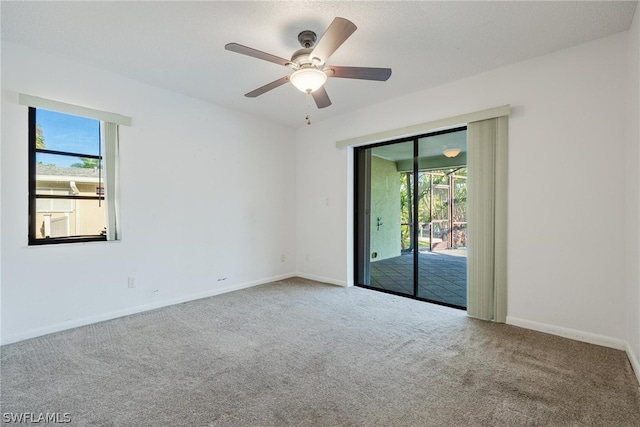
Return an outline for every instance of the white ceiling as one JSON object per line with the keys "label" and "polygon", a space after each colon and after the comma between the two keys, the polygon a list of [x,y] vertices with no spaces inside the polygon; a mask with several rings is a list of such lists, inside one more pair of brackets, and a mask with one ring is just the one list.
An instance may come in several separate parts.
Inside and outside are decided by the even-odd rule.
{"label": "white ceiling", "polygon": [[[159,2],[151,1],[111,2],[89,1],[67,2],[1,1],[1,39],[60,55],[144,82],[293,127],[305,126],[304,116],[310,110],[312,119],[316,121],[389,99],[630,29],[637,1],[503,2],[481,1],[470,2],[304,1],[249,2],[187,1]],[[358,29],[329,60],[327,64],[392,68],[393,73],[387,83],[346,79],[330,79],[325,86],[334,105],[318,111],[312,101],[309,109],[307,96],[288,84],[254,99],[243,97],[245,93],[290,73],[288,68],[224,50],[225,43],[236,42],[287,59],[298,48],[297,33],[310,28],[320,36],[336,15],[356,23]]]}

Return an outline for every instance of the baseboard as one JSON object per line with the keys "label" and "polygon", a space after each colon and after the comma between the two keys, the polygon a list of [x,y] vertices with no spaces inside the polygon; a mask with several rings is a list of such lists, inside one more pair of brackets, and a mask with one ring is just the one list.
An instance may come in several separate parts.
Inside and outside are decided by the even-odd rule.
{"label": "baseboard", "polygon": [[512,325],[567,338],[588,343],[625,351],[640,386],[640,363],[637,356],[626,341],[596,334],[589,333],[568,328],[564,328],[556,326],[527,320],[509,316],[507,316],[506,323]]}
{"label": "baseboard", "polygon": [[580,341],[621,350],[626,350],[628,346],[624,340],[617,339],[605,336],[586,332],[537,322],[510,316],[507,316],[506,323],[508,324],[546,333]]}
{"label": "baseboard", "polygon": [[304,273],[297,272],[295,276],[307,279],[330,284],[339,286],[344,287],[348,287],[349,285],[347,282],[343,281],[315,275]]}
{"label": "baseboard", "polygon": [[185,295],[180,297],[127,308],[106,313],[58,323],[41,328],[37,328],[20,333],[1,337],[0,345],[4,345],[70,329],[113,319],[178,304],[218,295],[239,290],[286,279],[298,276],[289,272],[288,274],[278,275],[250,282],[242,283],[194,294]]}
{"label": "baseboard", "polygon": [[626,342],[626,347],[625,349],[629,360],[635,374],[638,380],[639,385],[640,387],[640,363],[637,356],[633,351],[629,344],[627,343]]}

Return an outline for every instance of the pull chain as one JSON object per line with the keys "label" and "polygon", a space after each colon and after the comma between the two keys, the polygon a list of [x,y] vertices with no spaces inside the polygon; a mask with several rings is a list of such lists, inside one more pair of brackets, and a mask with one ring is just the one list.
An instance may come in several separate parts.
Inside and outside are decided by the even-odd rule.
{"label": "pull chain", "polygon": [[307,125],[310,125],[311,123],[310,118],[311,100],[312,99],[311,92],[307,92],[307,114],[305,118]]}

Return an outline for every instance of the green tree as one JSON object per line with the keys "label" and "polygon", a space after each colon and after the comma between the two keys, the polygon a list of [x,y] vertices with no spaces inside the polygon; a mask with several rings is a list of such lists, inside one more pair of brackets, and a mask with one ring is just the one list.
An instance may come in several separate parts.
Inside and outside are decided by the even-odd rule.
{"label": "green tree", "polygon": [[45,142],[42,129],[40,125],[36,123],[36,148],[39,149],[44,149],[45,147]]}
{"label": "green tree", "polygon": [[[454,204],[452,221],[457,222],[466,222],[466,200],[467,196],[466,185],[467,168],[449,168],[437,170],[419,172],[417,182],[418,225],[427,226],[434,218],[441,219],[448,218],[449,201],[449,193],[448,188],[449,184],[453,183],[453,200]],[[412,209],[412,194],[407,190],[411,189],[412,173],[400,173],[401,199],[401,224],[411,224],[413,220]],[[401,228],[402,249],[408,249],[413,248],[414,244],[411,232],[411,227],[406,225]],[[456,178],[450,181],[451,174]]]}
{"label": "green tree", "polygon": [[86,168],[94,169],[96,168],[100,168],[99,160],[97,159],[84,158],[80,158],[81,162],[75,163],[71,165],[71,167]]}
{"label": "green tree", "polygon": [[411,184],[410,186],[411,174],[407,173],[400,173],[400,198],[401,220],[401,246],[402,250],[406,250],[412,247],[412,237],[411,233],[412,213],[410,209],[411,201],[412,197],[410,192]]}

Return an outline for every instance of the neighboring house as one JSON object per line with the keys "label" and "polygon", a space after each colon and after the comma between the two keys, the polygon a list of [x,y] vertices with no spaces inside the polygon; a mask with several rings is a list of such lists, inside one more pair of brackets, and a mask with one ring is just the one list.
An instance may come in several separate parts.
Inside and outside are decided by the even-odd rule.
{"label": "neighboring house", "polygon": [[[36,238],[41,238],[100,234],[105,229],[104,201],[94,199],[62,198],[38,198],[36,204],[36,224],[41,224]],[[69,167],[61,167],[54,165],[37,164],[36,171],[37,194],[45,194],[59,196],[75,196],[96,197],[102,189],[100,171],[95,168]]]}

